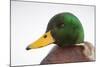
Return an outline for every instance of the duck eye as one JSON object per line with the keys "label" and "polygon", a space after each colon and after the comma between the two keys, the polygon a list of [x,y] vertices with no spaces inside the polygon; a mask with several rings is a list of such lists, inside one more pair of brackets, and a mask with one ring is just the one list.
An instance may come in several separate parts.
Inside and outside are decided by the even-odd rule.
{"label": "duck eye", "polygon": [[48,35],[44,35],[44,38],[48,37],[46,36]]}
{"label": "duck eye", "polygon": [[64,23],[60,24],[61,29],[63,26],[64,28]]}
{"label": "duck eye", "polygon": [[61,24],[61,27],[64,27],[64,24]]}
{"label": "duck eye", "polygon": [[60,23],[56,26],[59,28],[63,28],[64,27],[64,23]]}

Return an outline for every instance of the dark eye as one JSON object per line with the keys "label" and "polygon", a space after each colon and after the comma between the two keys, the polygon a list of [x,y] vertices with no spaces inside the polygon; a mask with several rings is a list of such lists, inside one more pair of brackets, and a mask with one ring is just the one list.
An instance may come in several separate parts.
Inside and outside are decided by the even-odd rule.
{"label": "dark eye", "polygon": [[63,22],[60,26],[60,27],[64,27],[64,26]]}
{"label": "dark eye", "polygon": [[64,27],[64,23],[60,23],[59,25],[58,23],[58,28],[63,28]]}

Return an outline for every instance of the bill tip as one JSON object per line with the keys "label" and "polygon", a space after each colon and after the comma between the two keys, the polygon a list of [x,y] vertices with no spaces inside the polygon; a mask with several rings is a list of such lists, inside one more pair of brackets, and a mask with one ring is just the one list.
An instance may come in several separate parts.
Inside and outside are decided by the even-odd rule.
{"label": "bill tip", "polygon": [[30,50],[32,48],[27,47],[26,50]]}

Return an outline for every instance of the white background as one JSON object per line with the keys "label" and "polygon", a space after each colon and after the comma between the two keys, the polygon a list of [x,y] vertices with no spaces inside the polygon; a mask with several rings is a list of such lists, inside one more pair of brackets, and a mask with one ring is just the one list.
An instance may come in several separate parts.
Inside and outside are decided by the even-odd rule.
{"label": "white background", "polygon": [[[0,32],[1,30],[0,35],[0,67],[7,67],[9,64],[9,47],[10,49],[9,44],[9,0],[8,1],[6,0],[0,0]],[[77,63],[78,64],[74,63],[68,64],[63,64],[64,67],[68,66],[73,67],[77,66],[81,67],[79,66],[84,67],[85,67],[89,66],[87,67],[91,66],[92,67],[97,66],[98,67],[100,60],[100,52],[99,54],[100,48],[99,49],[100,45],[99,46],[100,43],[99,42],[100,38],[99,40],[100,34],[99,36],[100,32],[99,33],[100,25],[99,27],[100,23],[99,25],[100,19],[99,21],[100,17],[99,19],[100,16],[99,11],[100,13],[100,9],[99,5],[100,7],[100,2],[97,0],[95,3],[93,0],[89,1],[91,0],[88,0],[88,2],[85,0],[74,1],[76,0],[72,1],[72,3],[78,3],[78,5],[81,1],[83,4],[89,4],[87,3],[92,4],[96,4],[97,6],[97,22],[96,20],[97,24],[96,22],[97,36],[97,40],[96,41],[97,45],[97,49],[96,47],[97,51],[97,60],[96,58],[97,61],[95,63],[93,62]],[[51,67],[49,66],[55,67],[56,66],[60,67],[63,65],[61,64],[57,65],[49,65],[51,66],[45,65],[40,66],[43,67],[41,66],[45,67]],[[67,3],[66,0],[64,0],[66,1],[62,0],[58,2],[65,2]],[[57,2],[58,1],[51,1],[53,2]],[[34,67],[39,67],[37,66],[36,66]],[[31,67],[30,65],[29,67]]]}
{"label": "white background", "polygon": [[58,4],[42,3],[27,2],[13,1],[11,3],[11,31],[12,29],[11,34],[12,34],[11,37],[12,37],[11,40],[11,62],[12,66],[23,65],[33,65],[40,64],[40,63],[43,59],[49,52],[53,45],[50,45],[46,47],[39,49],[35,49],[30,51],[26,51],[25,48],[32,42],[36,40],[41,36],[43,35],[43,34],[46,30],[47,25],[49,21],[55,14],[63,12],[70,12],[72,13],[79,18],[83,26],[85,34],[85,41],[91,42],[94,46],[94,7],[92,6],[86,6],[72,5]]}

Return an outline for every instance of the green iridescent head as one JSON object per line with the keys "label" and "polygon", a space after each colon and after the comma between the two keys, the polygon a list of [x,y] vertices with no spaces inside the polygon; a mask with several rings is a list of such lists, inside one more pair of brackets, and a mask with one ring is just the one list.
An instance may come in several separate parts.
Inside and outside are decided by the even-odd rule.
{"label": "green iridescent head", "polygon": [[72,45],[79,44],[84,42],[84,31],[82,25],[80,21],[76,16],[71,13],[65,12],[57,14],[56,15],[52,17],[48,24],[47,29],[44,35],[41,37],[36,41],[30,44],[27,48],[27,50],[37,48],[43,47],[49,45],[53,43],[56,44],[61,47],[64,47]]}
{"label": "green iridescent head", "polygon": [[55,42],[54,43],[62,47],[64,47],[70,45],[82,43],[84,40],[84,31],[81,23],[79,19],[74,15],[72,13],[64,12],[65,13],[60,13],[51,18],[51,19],[48,24],[48,26],[46,32],[50,31],[51,29],[51,33],[53,37],[55,40]]}

